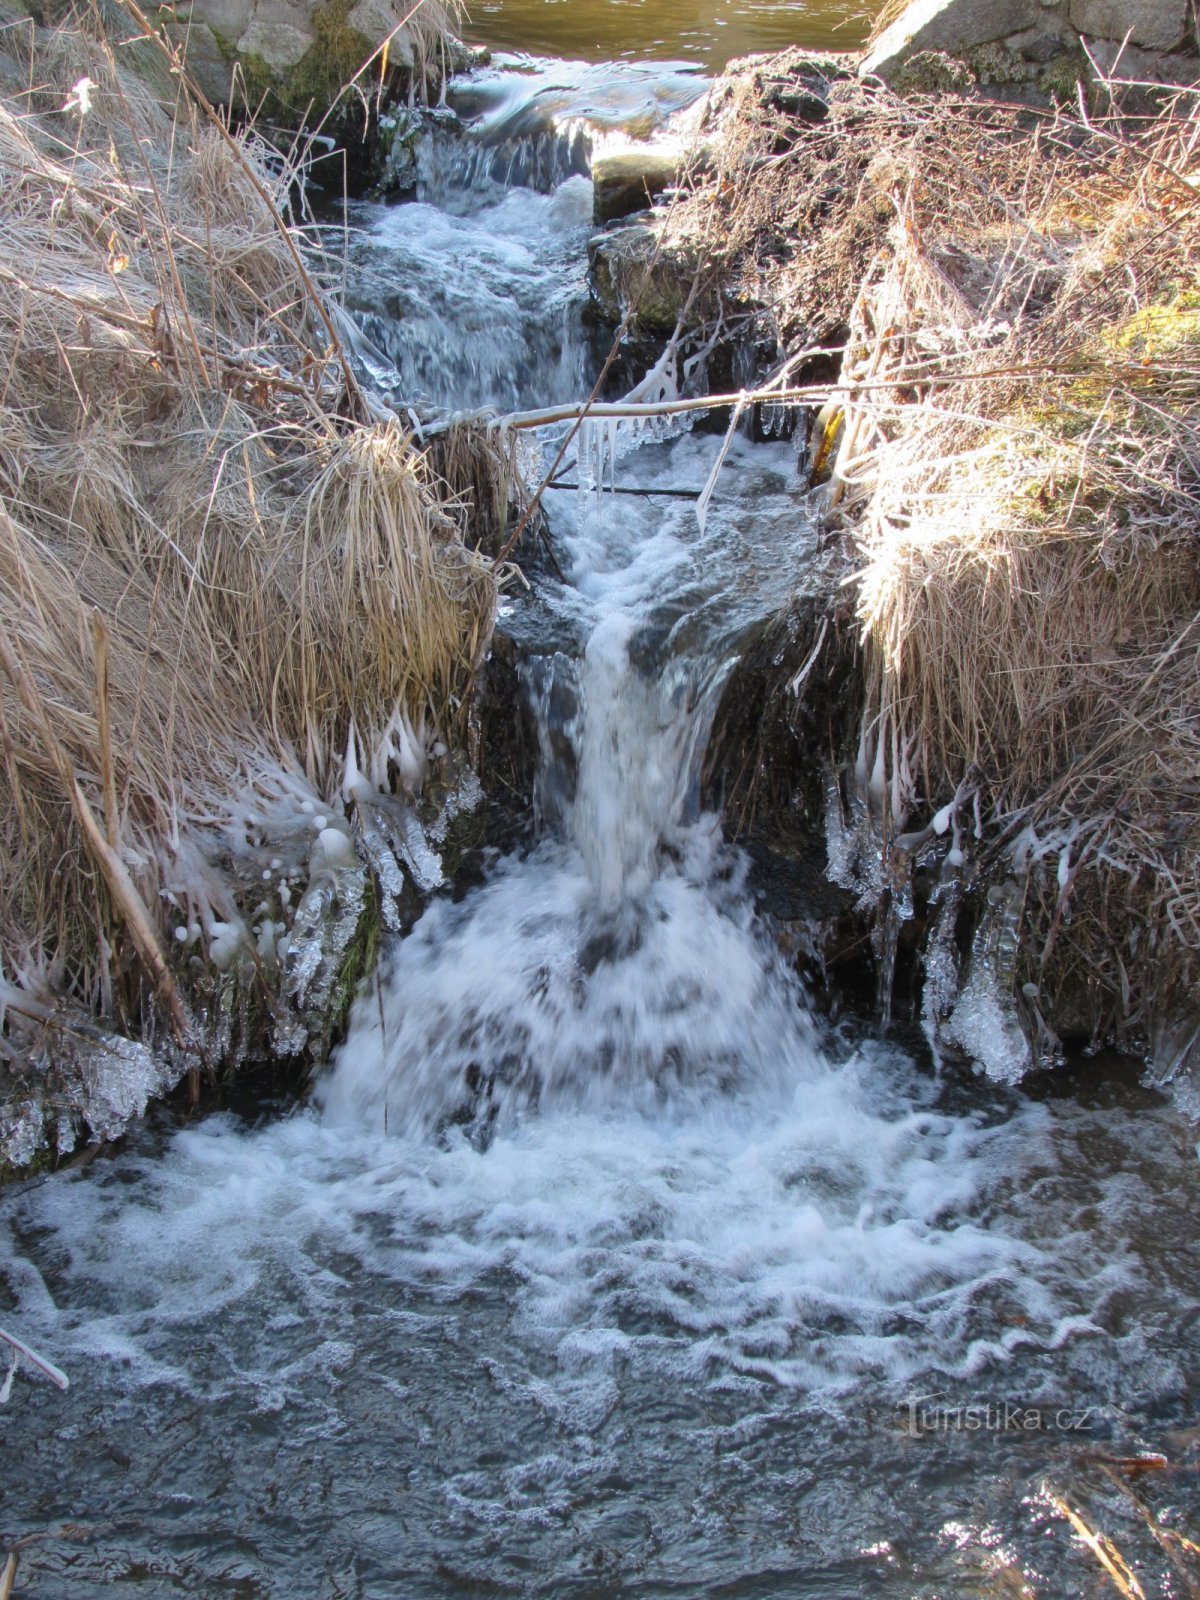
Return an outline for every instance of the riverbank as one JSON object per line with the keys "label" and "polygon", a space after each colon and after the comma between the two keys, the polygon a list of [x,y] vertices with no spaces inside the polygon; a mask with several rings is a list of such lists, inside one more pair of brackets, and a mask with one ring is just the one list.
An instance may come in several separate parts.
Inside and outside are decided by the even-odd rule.
{"label": "riverbank", "polygon": [[[809,468],[824,504],[829,556],[824,595],[804,594],[736,675],[715,726],[708,792],[762,863],[764,892],[822,982],[872,988],[879,1015],[920,1021],[934,1049],[964,1055],[1005,1081],[1061,1059],[1065,1042],[1113,1042],[1151,1054],[1164,1080],[1184,1073],[1195,1048],[1200,910],[1200,701],[1195,693],[1196,539],[1200,505],[1194,446],[1200,413],[1200,281],[1195,239],[1195,95],[1170,98],[1146,115],[1147,85],[1093,85],[1088,101],[1027,108],[956,90],[896,93],[842,59],[793,55],[736,65],[714,89],[699,125],[707,161],[673,203],[598,244],[600,298],[629,310],[651,260],[648,322],[632,310],[632,327],[648,335],[680,315],[698,339],[735,342],[798,399],[825,386],[827,405],[809,412]],[[809,884],[821,859],[833,887],[801,910],[780,883]]]}
{"label": "riverbank", "polygon": [[[441,872],[420,824],[444,836],[470,795],[465,694],[490,636],[497,588],[491,562],[462,542],[468,513],[412,446],[409,428],[363,392],[342,342],[354,332],[327,292],[335,270],[296,227],[297,169],[251,133],[235,133],[188,84],[170,44],[135,24],[45,29],[11,18],[0,55],[0,224],[6,243],[0,300],[7,373],[0,409],[0,718],[6,779],[0,799],[0,1159],[19,1170],[40,1152],[112,1137],[185,1074],[197,1099],[204,1083],[268,1057],[320,1062],[387,927],[399,926],[405,883],[431,887]],[[486,481],[488,465],[466,444],[459,463]]]}

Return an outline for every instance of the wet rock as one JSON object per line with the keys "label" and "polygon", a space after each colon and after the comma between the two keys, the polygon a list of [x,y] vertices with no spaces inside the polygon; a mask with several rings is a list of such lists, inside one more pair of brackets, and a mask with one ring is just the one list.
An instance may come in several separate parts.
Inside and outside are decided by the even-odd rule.
{"label": "wet rock", "polygon": [[830,609],[837,582],[817,562],[811,575],[816,592],[798,596],[789,609],[764,627],[731,673],[717,710],[705,765],[703,805],[723,813],[727,834],[750,858],[749,884],[760,912],[773,920],[782,946],[794,955],[807,980],[819,986],[828,1005],[872,1013],[875,979],[869,935],[872,912],[856,905],[857,895],[835,882],[828,871],[825,821],[826,781],[830,760],[843,758],[856,736],[862,690],[853,620]]}
{"label": "wet rock", "polygon": [[594,222],[601,224],[627,217],[644,210],[676,180],[680,162],[680,151],[672,146],[658,147],[647,145],[595,156],[592,167],[594,194]]}
{"label": "wet rock", "polygon": [[[258,111],[264,105],[269,115],[297,124],[322,117],[337,101],[342,89],[385,40],[389,40],[388,64],[398,87],[424,76],[425,69],[406,24],[412,8],[398,0],[256,0],[194,0],[173,8],[166,32],[185,56],[190,74],[213,104]],[[451,40],[429,65],[431,78],[459,68],[469,55],[457,41]]]}
{"label": "wet rock", "polygon": [[[700,264],[697,252],[686,245],[660,246],[660,229],[655,223],[638,223],[614,229],[594,237],[589,244],[589,282],[596,306],[605,320],[618,325],[632,307],[631,336],[668,335],[674,330]],[[692,303],[697,323],[702,319],[702,309],[698,302]]]}

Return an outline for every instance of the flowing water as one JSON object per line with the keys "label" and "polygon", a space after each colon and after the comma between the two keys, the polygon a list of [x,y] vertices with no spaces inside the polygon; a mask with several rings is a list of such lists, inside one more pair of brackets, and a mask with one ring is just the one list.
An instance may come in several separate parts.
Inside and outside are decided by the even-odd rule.
{"label": "flowing water", "polygon": [[[70,1372],[66,1395],[22,1372],[5,1409],[0,1543],[25,1535],[18,1593],[72,1600],[111,1584],[142,1596],[930,1596],[1100,1593],[1053,1496],[1088,1496],[1088,1515],[1135,1539],[1142,1524],[1092,1458],[1164,1448],[1187,1469],[1163,1480],[1179,1527],[1193,1514],[1200,1256],[1194,1232],[1195,1132],[1128,1072],[1097,1064],[1034,1095],[934,1070],[896,1045],[822,1025],[754,911],[743,862],[699,804],[699,768],[716,697],[749,630],[784,601],[815,556],[816,533],[791,442],[735,440],[702,530],[694,502],[721,445],[712,435],[587,438],[547,507],[564,578],[507,602],[502,625],[517,633],[550,614],[556,635],[529,654],[524,685],[542,737],[538,839],[460,897],[440,896],[386,959],[308,1107],[272,1117],[217,1116],[180,1131],[154,1118],[115,1156],[0,1198],[0,1321]],[[517,404],[587,388],[593,368],[580,314],[589,196],[587,174],[566,170],[529,189],[464,152],[431,160],[417,204],[357,212],[352,279],[362,325],[433,402]],[[1172,1594],[1165,1554],[1152,1544],[1141,1572],[1146,1593]],[[618,492],[586,488],[597,455]]]}

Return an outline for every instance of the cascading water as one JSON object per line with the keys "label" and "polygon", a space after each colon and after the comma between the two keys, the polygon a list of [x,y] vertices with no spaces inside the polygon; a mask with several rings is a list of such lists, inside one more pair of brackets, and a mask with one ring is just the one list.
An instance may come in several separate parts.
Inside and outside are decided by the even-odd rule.
{"label": "cascading water", "polygon": [[[753,907],[742,860],[699,806],[699,770],[716,697],[749,630],[782,603],[815,543],[791,445],[735,439],[703,528],[689,499],[706,482],[721,442],[687,433],[618,455],[618,493],[553,491],[546,502],[565,577],[542,594],[580,648],[529,657],[524,683],[541,732],[540,839],[458,900],[443,895],[389,951],[310,1107],[253,1129],[225,1115],[169,1137],[149,1126],[118,1159],[9,1197],[0,1211],[0,1315],[71,1373],[69,1397],[21,1379],[5,1424],[26,1471],[0,1484],[5,1534],[83,1527],[36,1546],[43,1592],[68,1599],[120,1579],[137,1594],[424,1595],[942,1595],[996,1572],[997,1550],[1051,1594],[1076,1593],[1074,1555],[1039,1485],[1099,1437],[1129,1449],[1153,1426],[1185,1419],[1197,1360],[1187,1318],[1200,1284],[1180,1119],[1147,1092],[1035,1102],[996,1085],[936,1077],[895,1048],[822,1030]],[[430,311],[395,337],[447,378],[443,398],[505,398],[562,370],[531,307],[576,315],[586,179],[574,174],[550,194],[496,191],[491,175],[479,203],[369,213],[377,233],[406,240],[389,258],[396,296]],[[913,1437],[903,1421],[933,1391],[959,1404],[1009,1399],[1084,1418],[1083,1434]],[[474,283],[488,314],[465,323],[437,295]]]}

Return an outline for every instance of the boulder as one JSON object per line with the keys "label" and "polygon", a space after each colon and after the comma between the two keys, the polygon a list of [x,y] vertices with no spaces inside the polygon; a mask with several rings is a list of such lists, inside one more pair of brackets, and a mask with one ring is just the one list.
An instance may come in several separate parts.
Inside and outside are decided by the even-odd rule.
{"label": "boulder", "polygon": [[912,55],[925,52],[943,52],[958,58],[974,48],[1006,40],[1009,36],[1048,25],[1051,10],[1039,0],[913,0],[902,15],[886,30],[864,56],[859,68],[860,76],[875,75],[889,82]]}
{"label": "boulder", "polygon": [[[383,41],[394,34],[389,50],[391,66],[405,75],[415,57],[409,33],[403,25],[413,8],[403,0],[182,0],[173,9],[167,31],[184,54],[190,74],[211,102],[240,110],[265,108],[267,115],[294,126],[323,116],[338,99],[339,93]],[[457,66],[460,47],[448,39],[448,68]]]}
{"label": "boulder", "polygon": [[[659,247],[660,231],[651,224],[633,224],[596,235],[589,243],[590,282],[593,298],[602,317],[612,324],[620,324],[631,304],[635,307],[629,331],[632,337],[670,335],[675,327],[690,290],[697,267],[697,253],[681,245]],[[693,307],[699,320],[699,307]]]}
{"label": "boulder", "polygon": [[648,208],[658,196],[674,182],[679,169],[682,152],[677,146],[646,144],[617,149],[610,153],[600,152],[592,159],[592,175],[594,190],[594,221],[600,224],[627,217]]}
{"label": "boulder", "polygon": [[858,63],[860,76],[878,76],[901,94],[962,90],[969,80],[979,92],[993,92],[1005,100],[1039,104],[1074,99],[1078,85],[1095,77],[1083,45],[1103,73],[1122,50],[1120,75],[1165,84],[1195,81],[1194,52],[1177,53],[1188,40],[1189,0],[913,0]]}
{"label": "boulder", "polygon": [[1124,40],[1127,36],[1131,43],[1151,49],[1168,50],[1182,42],[1187,24],[1187,0],[1070,0],[1069,16],[1072,26],[1084,36],[1112,40]]}

